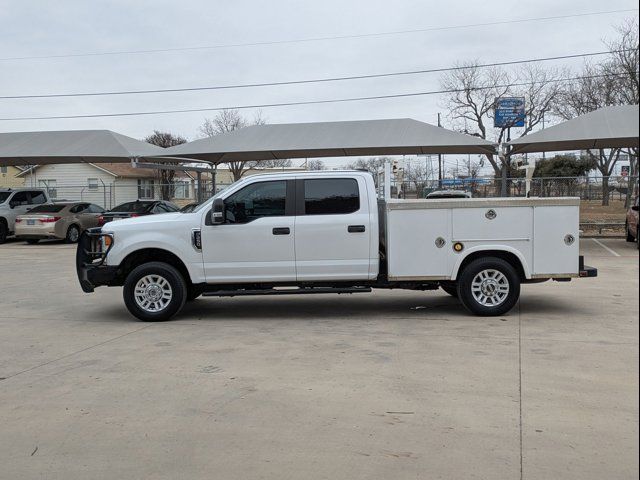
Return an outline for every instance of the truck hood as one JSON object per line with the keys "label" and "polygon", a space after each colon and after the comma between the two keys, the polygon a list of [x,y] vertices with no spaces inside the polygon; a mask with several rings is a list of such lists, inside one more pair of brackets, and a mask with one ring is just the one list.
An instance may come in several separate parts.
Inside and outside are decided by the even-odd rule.
{"label": "truck hood", "polygon": [[106,232],[114,228],[114,229],[135,227],[137,225],[164,224],[162,223],[172,222],[184,219],[186,214],[178,212],[166,213],[149,215],[115,220],[108,223],[103,227]]}

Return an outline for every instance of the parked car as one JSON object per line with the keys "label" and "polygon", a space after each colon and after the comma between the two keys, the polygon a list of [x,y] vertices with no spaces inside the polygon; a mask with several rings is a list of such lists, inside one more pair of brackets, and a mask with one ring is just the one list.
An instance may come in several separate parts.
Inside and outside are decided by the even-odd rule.
{"label": "parked car", "polygon": [[8,237],[14,234],[15,226],[15,221],[18,216],[26,213],[31,210],[34,206],[51,202],[47,191],[43,189],[33,188],[21,188],[17,189],[0,189],[0,244],[4,243]]}
{"label": "parked car", "polygon": [[76,243],[84,230],[98,226],[98,218],[105,211],[102,207],[86,202],[63,202],[59,203],[39,205],[33,208],[26,215],[21,215],[16,218],[15,234],[17,238],[23,239],[32,244],[42,239],[63,239],[70,243]]}
{"label": "parked car", "polygon": [[430,199],[439,199],[460,198],[472,198],[472,193],[462,190],[438,190],[427,194],[425,198]]}
{"label": "parked car", "polygon": [[101,215],[99,219],[99,225],[103,225],[111,221],[121,219],[155,214],[176,212],[180,210],[178,206],[170,202],[159,200],[138,200],[131,202],[127,202],[117,206]]}
{"label": "parked car", "polygon": [[185,213],[189,213],[194,211],[200,204],[198,203],[189,203],[181,208],[180,211],[180,212]]}
{"label": "parked car", "polygon": [[639,250],[640,248],[640,227],[639,223],[640,197],[636,197],[633,205],[627,211],[625,228],[626,232],[626,238],[628,242],[636,242],[638,245]]}
{"label": "parked car", "polygon": [[77,274],[83,291],[92,293],[99,285],[122,286],[125,305],[135,317],[148,321],[167,320],[197,296],[279,295],[370,292],[373,288],[387,289],[432,290],[451,285],[463,306],[476,315],[504,315],[518,302],[521,284],[553,280],[560,281],[597,276],[597,269],[585,266],[579,251],[579,198],[479,198],[466,201],[378,199],[373,177],[367,172],[321,171],[254,175],[240,180],[190,213],[177,213],[113,222],[82,234],[76,257]]}

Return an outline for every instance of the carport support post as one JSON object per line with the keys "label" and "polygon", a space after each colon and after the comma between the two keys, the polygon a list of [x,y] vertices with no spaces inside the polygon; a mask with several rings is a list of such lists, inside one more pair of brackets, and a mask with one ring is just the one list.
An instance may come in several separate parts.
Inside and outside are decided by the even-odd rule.
{"label": "carport support post", "polygon": [[201,172],[197,170],[196,174],[197,180],[197,203],[202,203],[203,196],[202,193],[202,183]]}
{"label": "carport support post", "polygon": [[511,146],[508,144],[511,140],[511,132],[510,127],[507,130],[507,149],[503,163],[502,172],[501,197],[507,197],[508,191],[507,185],[508,171],[509,166],[510,162],[510,158]]}

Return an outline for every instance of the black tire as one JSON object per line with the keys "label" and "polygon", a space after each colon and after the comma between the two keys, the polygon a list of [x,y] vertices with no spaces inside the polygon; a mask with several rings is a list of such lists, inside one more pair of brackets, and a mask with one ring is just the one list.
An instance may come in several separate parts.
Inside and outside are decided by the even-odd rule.
{"label": "black tire", "polygon": [[[126,307],[132,315],[143,321],[164,321],[169,319],[180,311],[183,307],[187,298],[187,288],[186,283],[183,277],[177,269],[170,265],[162,262],[148,262],[137,267],[127,275],[123,288],[123,296]],[[135,290],[136,286],[140,280],[149,275],[158,276],[167,281],[171,289],[171,298],[166,306],[159,310],[154,312],[143,308],[138,302],[135,297]]]}
{"label": "black tire", "polygon": [[629,242],[635,242],[637,237],[635,239],[634,237],[630,231],[628,223],[625,223],[626,241]]}
{"label": "black tire", "polygon": [[[458,277],[458,296],[465,308],[474,314],[482,316],[496,316],[503,315],[510,311],[518,301],[520,293],[520,279],[518,274],[514,267],[508,262],[502,259],[493,257],[487,257],[474,260],[467,265]],[[508,292],[503,299],[495,300],[495,305],[489,305],[481,303],[480,299],[477,299],[472,290],[472,285],[475,278],[481,273],[489,270],[496,271],[500,273],[503,278],[500,286],[508,285]],[[493,289],[498,285],[491,277],[488,281],[487,287]],[[480,291],[478,295],[483,294]]]}
{"label": "black tire", "polygon": [[79,227],[77,225],[73,224],[68,227],[65,238],[65,242],[70,244],[77,243],[79,240],[81,232]]}
{"label": "black tire", "polygon": [[8,229],[7,225],[4,220],[0,220],[0,244],[4,244],[8,235]]}
{"label": "black tire", "polygon": [[39,239],[27,239],[26,242],[27,244],[34,245],[38,243],[39,243]]}
{"label": "black tire", "polygon": [[457,284],[456,282],[441,282],[440,284],[440,288],[448,294],[456,298],[458,297]]}

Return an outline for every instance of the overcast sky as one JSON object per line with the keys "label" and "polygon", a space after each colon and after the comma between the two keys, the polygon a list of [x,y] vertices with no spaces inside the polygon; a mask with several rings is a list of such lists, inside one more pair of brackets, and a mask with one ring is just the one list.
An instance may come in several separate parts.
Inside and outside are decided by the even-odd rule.
{"label": "overcast sky", "polygon": [[[526,1],[470,1],[441,2],[418,0],[324,0],[320,2],[239,0],[234,2],[207,1],[127,0],[101,1],[71,0],[0,0],[0,58],[174,48],[273,41],[406,30],[637,8],[636,0]],[[632,12],[583,17],[350,39],[156,53],[13,60],[0,60],[0,95],[13,95],[187,87],[292,80],[444,67],[466,60],[501,61],[599,51],[603,48],[602,39],[614,36],[612,26],[638,13]],[[436,90],[440,86],[437,73],[378,79],[232,90],[79,98],[0,100],[0,117],[87,114],[232,106],[377,95]],[[262,109],[269,123],[410,117],[434,124],[443,102],[437,95],[396,99]],[[0,121],[0,131],[64,130],[105,128],[141,139],[155,129],[167,130],[193,139],[206,116],[215,116],[215,112],[143,116],[27,121]],[[580,60],[562,62],[562,66],[579,67]]]}

